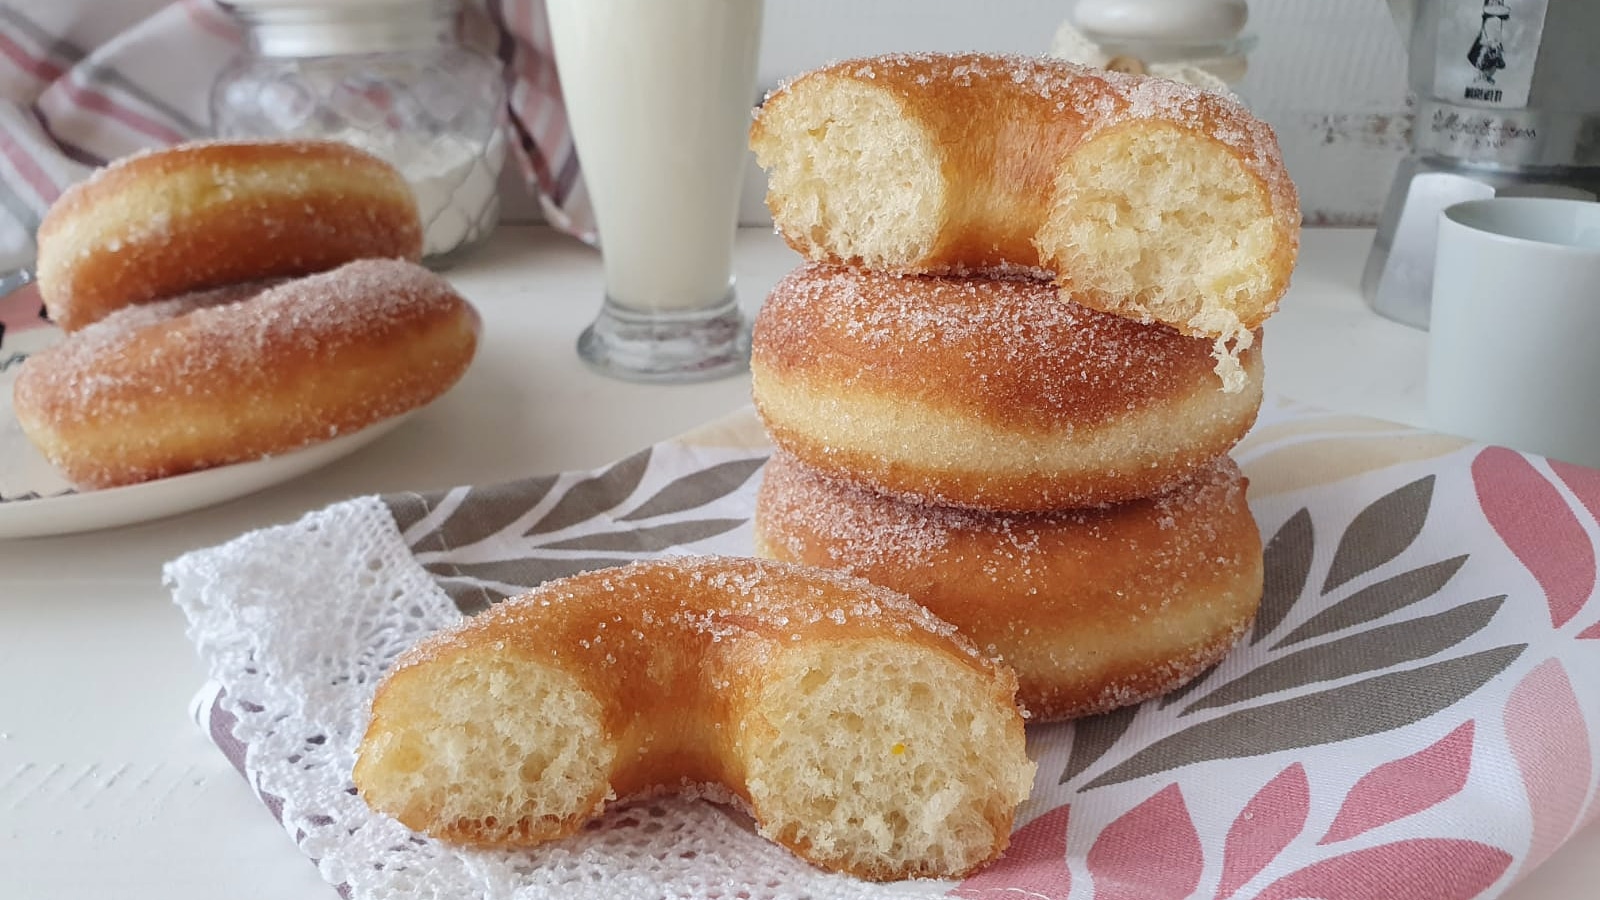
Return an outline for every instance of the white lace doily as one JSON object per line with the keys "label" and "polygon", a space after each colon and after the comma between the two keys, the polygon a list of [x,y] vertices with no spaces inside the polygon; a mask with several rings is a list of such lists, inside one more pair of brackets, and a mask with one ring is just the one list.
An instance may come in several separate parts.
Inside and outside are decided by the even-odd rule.
{"label": "white lace doily", "polygon": [[220,547],[182,557],[167,566],[166,579],[191,622],[190,633],[220,691],[211,714],[226,717],[244,755],[241,768],[324,878],[353,898],[481,899],[689,897],[782,900],[876,897],[929,898],[945,895],[952,883],[926,881],[877,886],[818,870],[756,835],[740,814],[705,802],[670,797],[621,805],[576,837],[526,852],[464,851],[416,835],[396,822],[372,812],[355,793],[350,775],[375,684],[393,659],[422,635],[458,619],[461,614],[404,545],[387,508],[374,497],[341,503],[279,528],[249,534]]}

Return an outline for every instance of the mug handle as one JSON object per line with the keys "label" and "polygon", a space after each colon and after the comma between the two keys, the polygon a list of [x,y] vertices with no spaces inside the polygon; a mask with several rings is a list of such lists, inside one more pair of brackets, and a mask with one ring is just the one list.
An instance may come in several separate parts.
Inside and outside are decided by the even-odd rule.
{"label": "mug handle", "polygon": [[30,268],[24,267],[0,274],[0,297],[6,296],[36,281],[34,271]]}
{"label": "mug handle", "polygon": [[[13,298],[11,296],[37,283],[33,268],[26,267],[0,273],[0,346],[4,345],[7,335],[7,322],[14,324],[25,320],[32,325],[41,324],[35,319],[43,316],[43,305],[36,289],[28,296]],[[0,371],[4,371],[6,363],[14,364],[18,360],[8,353],[0,357]],[[24,308],[8,308],[8,298],[12,298],[9,305],[15,307],[19,304],[26,304]]]}

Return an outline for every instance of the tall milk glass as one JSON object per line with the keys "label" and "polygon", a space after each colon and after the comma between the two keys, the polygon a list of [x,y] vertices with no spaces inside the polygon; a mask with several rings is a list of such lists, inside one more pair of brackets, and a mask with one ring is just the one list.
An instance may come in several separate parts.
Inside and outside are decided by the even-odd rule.
{"label": "tall milk glass", "polygon": [[556,63],[579,161],[595,213],[605,277],[605,293],[599,315],[578,339],[578,355],[601,372],[631,381],[677,382],[710,379],[743,370],[749,363],[749,324],[739,310],[733,284],[732,256],[755,85],[763,6],[761,0],[547,0]]}

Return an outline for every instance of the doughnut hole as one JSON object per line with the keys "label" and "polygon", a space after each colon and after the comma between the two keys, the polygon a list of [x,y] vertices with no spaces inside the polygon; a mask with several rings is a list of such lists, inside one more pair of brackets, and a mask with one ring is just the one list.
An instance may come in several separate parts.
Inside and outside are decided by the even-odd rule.
{"label": "doughnut hole", "polygon": [[1239,323],[1259,321],[1275,302],[1288,273],[1272,262],[1284,258],[1268,189],[1224,144],[1176,125],[1139,121],[1098,134],[1069,154],[1057,173],[1051,209],[1035,240],[1041,256],[1065,289],[1084,296],[1088,305],[1118,313],[1189,325],[1188,331],[1235,336],[1246,329]]}
{"label": "doughnut hole", "polygon": [[750,143],[769,178],[769,205],[778,228],[788,236],[808,239],[816,259],[824,259],[823,247],[829,248],[845,261],[873,267],[900,267],[928,256],[935,243],[945,191],[936,149],[928,134],[891,94],[843,79],[834,79],[828,90],[812,89],[765,114]]}
{"label": "doughnut hole", "polygon": [[611,796],[609,776],[617,749],[602,728],[602,705],[566,672],[499,654],[491,659],[457,658],[418,677],[392,679],[375,700],[371,734],[382,735],[359,758],[354,776],[369,804],[417,830],[431,822],[446,823],[432,832],[447,839],[483,844],[543,840],[572,833]]}
{"label": "doughnut hole", "polygon": [[995,689],[970,668],[917,647],[898,646],[889,638],[845,643],[827,642],[786,653],[775,663],[743,723],[741,742],[749,796],[765,836],[799,849],[814,860],[856,872],[899,871],[908,876],[962,874],[987,861],[1005,842],[1011,809],[1028,794],[1033,766],[1020,771],[1013,762],[1023,755],[1023,735],[1006,703],[983,702]]}

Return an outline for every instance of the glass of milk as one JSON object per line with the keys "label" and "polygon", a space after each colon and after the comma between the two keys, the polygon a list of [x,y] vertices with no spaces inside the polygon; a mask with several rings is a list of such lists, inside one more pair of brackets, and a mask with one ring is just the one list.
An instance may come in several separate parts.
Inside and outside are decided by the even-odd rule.
{"label": "glass of milk", "polygon": [[558,72],[579,160],[595,214],[604,267],[605,294],[599,315],[578,339],[578,355],[602,373],[629,380],[667,382],[706,380],[741,371],[749,364],[749,324],[738,308],[733,283],[732,257],[756,78],[763,0],[548,0],[547,7]]}

